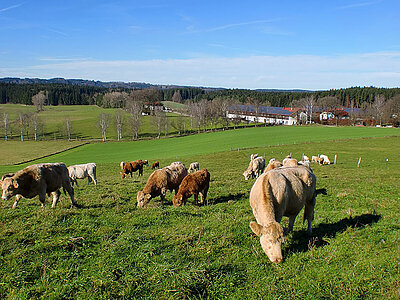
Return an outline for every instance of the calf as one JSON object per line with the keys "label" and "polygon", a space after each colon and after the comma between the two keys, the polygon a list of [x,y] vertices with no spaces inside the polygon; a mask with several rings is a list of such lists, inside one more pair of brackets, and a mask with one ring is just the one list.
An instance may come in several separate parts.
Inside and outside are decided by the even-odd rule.
{"label": "calf", "polygon": [[183,179],[177,194],[173,196],[173,206],[182,206],[186,204],[187,199],[194,195],[194,199],[196,204],[198,204],[198,195],[200,194],[201,203],[204,204],[206,199],[210,181],[210,174],[207,169],[203,169],[190,174],[189,174]]}
{"label": "calf", "polygon": [[126,177],[126,175],[130,174],[132,178],[132,174],[137,171],[138,171],[138,176],[142,176],[143,174],[143,162],[142,160],[138,160],[136,161],[128,162],[124,164],[123,169],[124,170],[120,173],[121,175],[121,179],[127,178]]}

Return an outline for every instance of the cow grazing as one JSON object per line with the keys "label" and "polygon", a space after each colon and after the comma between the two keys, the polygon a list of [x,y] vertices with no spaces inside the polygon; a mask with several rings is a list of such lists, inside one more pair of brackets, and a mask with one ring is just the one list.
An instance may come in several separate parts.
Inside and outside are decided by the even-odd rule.
{"label": "cow grazing", "polygon": [[159,168],[159,161],[157,161],[153,163],[151,167],[152,170],[158,168]]}
{"label": "cow grazing", "polygon": [[282,162],[283,166],[286,167],[294,167],[298,166],[298,161],[296,159],[292,158],[285,158]]}
{"label": "cow grazing", "polygon": [[256,178],[262,173],[263,173],[265,166],[265,160],[263,156],[254,158],[254,156],[251,157],[253,158],[250,162],[248,167],[246,171],[244,171],[243,175],[246,181],[247,180],[251,177],[250,176],[253,178],[256,177]]}
{"label": "cow grazing", "polygon": [[274,159],[271,159],[264,172],[264,173],[269,171],[273,169],[279,168],[283,166],[281,162]]}
{"label": "cow grazing", "polygon": [[75,179],[83,179],[87,177],[88,179],[88,184],[90,184],[92,180],[96,186],[97,185],[96,172],[96,164],[94,163],[89,163],[85,164],[82,164],[69,166],[68,168],[69,176],[73,187],[74,183],[78,186],[77,180]]}
{"label": "cow grazing", "polygon": [[53,196],[52,207],[54,209],[61,193],[60,190],[61,186],[69,194],[71,201],[71,205],[78,207],[78,205],[74,199],[74,191],[70,181],[67,167],[62,163],[49,163],[47,164],[38,164],[29,166],[17,172],[12,177],[6,177],[1,181],[3,190],[2,197],[3,200],[7,200],[16,195],[16,200],[13,206],[15,208],[19,200],[23,197],[28,198],[32,198],[38,195],[42,206],[45,207],[46,194],[50,195],[50,192]]}
{"label": "cow grazing", "polygon": [[151,199],[157,196],[160,196],[162,203],[166,195],[167,190],[175,190],[175,194],[177,193],[180,185],[185,176],[188,174],[185,165],[179,162],[175,162],[170,165],[158,170],[154,171],[149,177],[145,186],[142,191],[139,191],[137,195],[137,206],[142,207],[146,205]]}
{"label": "cow grazing", "polygon": [[120,172],[121,176],[121,179],[124,179],[129,173],[131,176],[131,178],[134,172],[138,171],[138,176],[142,176],[143,174],[143,162],[142,160],[138,160],[136,161],[128,162],[124,164],[123,170],[124,171]]}
{"label": "cow grazing", "polygon": [[265,173],[258,178],[251,189],[250,196],[250,204],[257,222],[250,222],[250,226],[253,232],[260,237],[261,246],[268,257],[272,262],[277,263],[282,262],[282,257],[281,244],[284,242],[283,229],[280,223],[283,216],[289,217],[289,232],[292,230],[296,217],[303,207],[305,206],[303,221],[308,220],[308,231],[311,235],[311,226],[314,216],[314,210],[316,194],[316,177],[309,169],[301,166],[275,169]]}
{"label": "cow grazing", "polygon": [[330,161],[327,155],[320,154],[322,155],[319,156],[320,160],[320,164],[326,165],[331,163],[330,162]]}
{"label": "cow grazing", "polygon": [[194,172],[199,171],[199,164],[198,162],[194,162],[190,164],[188,171],[190,173]]}
{"label": "cow grazing", "polygon": [[187,199],[194,195],[194,199],[196,204],[198,204],[198,195],[200,194],[201,203],[203,204],[206,200],[209,187],[210,179],[210,174],[207,169],[202,169],[186,176],[182,181],[177,194],[173,196],[173,206],[182,206],[186,204]]}

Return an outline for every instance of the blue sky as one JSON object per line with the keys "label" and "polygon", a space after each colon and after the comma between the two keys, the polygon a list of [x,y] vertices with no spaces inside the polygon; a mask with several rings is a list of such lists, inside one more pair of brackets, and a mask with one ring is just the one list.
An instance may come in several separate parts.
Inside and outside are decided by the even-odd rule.
{"label": "blue sky", "polygon": [[77,78],[107,81],[135,81],[152,83],[235,88],[321,89],[342,88],[354,86],[400,87],[400,0],[297,1],[214,1],[118,1],[92,0],[48,1],[32,0],[22,1],[0,0],[0,77]]}

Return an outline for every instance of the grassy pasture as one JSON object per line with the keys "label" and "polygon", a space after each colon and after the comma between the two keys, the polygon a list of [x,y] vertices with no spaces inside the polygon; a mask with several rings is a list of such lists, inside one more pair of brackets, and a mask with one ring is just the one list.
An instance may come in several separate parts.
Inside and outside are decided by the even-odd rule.
{"label": "grassy pasture", "polygon": [[[53,161],[63,160],[67,163],[94,161],[98,163],[98,186],[87,185],[85,180],[79,181],[80,186],[75,189],[77,201],[83,205],[83,209],[69,209],[68,199],[64,196],[56,209],[41,209],[37,199],[23,199],[16,210],[10,209],[12,202],[2,202],[0,206],[0,297],[17,299],[38,298],[79,298],[83,299],[142,298],[180,299],[187,298],[275,299],[279,297],[292,299],[337,298],[354,299],[399,298],[400,265],[399,184],[400,180],[399,137],[371,138],[326,142],[327,131],[293,131],[292,140],[279,140],[277,130],[284,127],[259,128],[156,141],[146,141],[135,143],[102,143],[84,146],[47,159]],[[272,265],[261,249],[258,238],[252,234],[248,224],[254,219],[248,201],[248,195],[254,180],[244,181],[242,173],[247,166],[250,154],[255,152],[280,159],[290,152],[298,159],[303,152],[309,156],[321,153],[338,156],[338,164],[327,166],[312,165],[317,178],[317,188],[327,188],[327,195],[318,195],[312,239],[306,235],[301,212],[284,248],[284,262],[279,265]],[[134,177],[120,180],[118,162],[125,157],[159,159],[162,166],[178,159],[187,164],[195,160],[210,171],[212,179],[209,194],[210,206],[196,207],[190,202],[184,208],[174,208],[170,203],[172,195],[167,193],[168,204],[162,206],[157,198],[152,200],[148,208],[136,209],[136,192],[142,188],[151,172],[150,168],[145,168],[143,178]],[[385,131],[355,131],[345,128],[342,132],[328,131],[337,138],[376,135]],[[243,146],[243,138],[252,149],[233,150]],[[1,173],[12,171],[10,167],[0,166]],[[362,157],[361,167],[357,168],[358,156]],[[151,151],[158,151],[156,157]]]}

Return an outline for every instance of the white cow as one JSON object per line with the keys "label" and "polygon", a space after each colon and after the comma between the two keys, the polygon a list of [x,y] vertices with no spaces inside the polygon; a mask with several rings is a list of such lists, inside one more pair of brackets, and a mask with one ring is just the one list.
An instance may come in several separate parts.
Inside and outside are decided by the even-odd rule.
{"label": "white cow", "polygon": [[77,179],[83,179],[87,177],[88,177],[88,184],[90,184],[92,180],[96,186],[97,185],[96,174],[96,164],[94,163],[89,163],[85,164],[82,164],[69,166],[68,168],[69,176],[73,187],[74,182],[78,187]]}
{"label": "white cow", "polygon": [[188,171],[188,173],[190,173],[194,172],[199,171],[199,164],[198,162],[194,162],[190,164]]}

